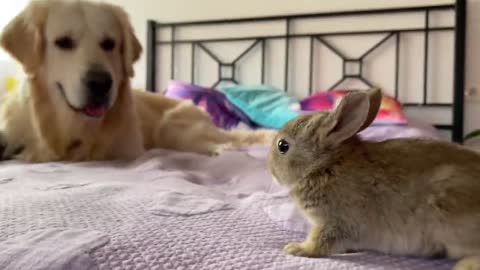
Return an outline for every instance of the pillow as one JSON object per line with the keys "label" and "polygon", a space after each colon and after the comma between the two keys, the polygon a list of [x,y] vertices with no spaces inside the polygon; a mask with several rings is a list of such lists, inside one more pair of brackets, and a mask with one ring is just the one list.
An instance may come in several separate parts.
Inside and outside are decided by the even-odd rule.
{"label": "pillow", "polygon": [[205,88],[200,86],[178,81],[171,81],[168,86],[165,92],[165,96],[173,98],[190,100],[195,104],[206,111],[209,114],[216,126],[225,129],[231,129],[237,127],[240,122],[244,122],[251,127],[255,127],[255,124],[240,110],[230,103],[223,93],[210,88]]}
{"label": "pillow", "polygon": [[252,121],[261,126],[266,128],[279,129],[287,122],[298,116],[300,113],[293,110],[289,107],[298,102],[295,99],[287,95],[281,90],[262,85],[258,86],[252,85],[222,85],[220,88],[230,101],[244,112]]}
{"label": "pillow", "polygon": [[[317,93],[300,101],[300,109],[303,111],[325,111],[334,109],[339,103],[343,97],[351,91],[343,90],[333,90],[335,91],[321,92]],[[380,109],[372,125],[406,125],[408,121],[402,109],[400,102],[394,98],[383,94],[383,96]]]}

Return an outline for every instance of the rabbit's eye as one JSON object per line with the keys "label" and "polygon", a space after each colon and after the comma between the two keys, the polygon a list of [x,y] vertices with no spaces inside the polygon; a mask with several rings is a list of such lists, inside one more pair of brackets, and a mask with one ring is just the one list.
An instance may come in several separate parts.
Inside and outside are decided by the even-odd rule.
{"label": "rabbit's eye", "polygon": [[289,149],[289,144],[286,140],[282,139],[280,141],[279,139],[277,146],[280,153],[283,154],[287,153]]}

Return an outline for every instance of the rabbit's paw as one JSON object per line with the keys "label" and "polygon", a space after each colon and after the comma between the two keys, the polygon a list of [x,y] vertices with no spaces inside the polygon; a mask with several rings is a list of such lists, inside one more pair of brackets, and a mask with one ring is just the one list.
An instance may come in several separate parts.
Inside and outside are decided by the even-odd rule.
{"label": "rabbit's paw", "polygon": [[303,242],[304,243],[293,242],[288,244],[284,247],[284,251],[289,254],[292,255],[302,257],[322,257],[326,255],[318,249],[316,249],[313,245]]}
{"label": "rabbit's paw", "polygon": [[453,270],[480,270],[480,256],[470,256],[472,257],[467,257],[458,261],[456,265],[453,268]]}

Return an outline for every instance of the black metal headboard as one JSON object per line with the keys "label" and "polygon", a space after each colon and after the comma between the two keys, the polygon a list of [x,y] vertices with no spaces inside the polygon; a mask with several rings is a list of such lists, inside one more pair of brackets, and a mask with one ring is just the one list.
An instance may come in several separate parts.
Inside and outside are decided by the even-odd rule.
{"label": "black metal headboard", "polygon": [[[383,44],[388,41],[395,40],[395,59],[394,63],[395,77],[394,96],[399,97],[399,62],[401,55],[399,41],[402,34],[412,32],[424,34],[423,86],[422,101],[413,103],[404,103],[404,107],[424,107],[451,108],[453,115],[451,124],[440,124],[435,126],[440,129],[451,131],[453,142],[463,142],[464,116],[464,84],[466,21],[466,0],[456,0],[456,4],[407,7],[322,13],[234,19],[162,23],[148,20],[147,45],[147,78],[146,85],[148,90],[154,92],[158,90],[158,64],[159,48],[165,45],[171,48],[169,55],[170,67],[170,79],[174,81],[176,60],[175,47],[182,45],[191,45],[190,83],[196,83],[195,62],[195,55],[199,49],[218,64],[218,79],[213,86],[223,81],[230,81],[234,83],[239,83],[236,74],[237,62],[254,48],[261,47],[261,66],[260,83],[265,83],[265,71],[266,40],[281,40],[285,42],[283,82],[285,91],[288,91],[289,81],[289,65],[291,51],[290,44],[293,39],[306,38],[310,41],[310,58],[308,70],[308,75],[309,94],[313,91],[314,65],[313,61],[315,52],[314,48],[316,41],[323,45],[340,58],[343,66],[342,77],[328,88],[333,89],[346,80],[352,78],[358,79],[368,86],[375,86],[374,82],[365,77],[363,70],[365,58]],[[388,14],[406,14],[421,11],[424,15],[424,27],[401,28],[361,31],[347,31],[292,34],[291,27],[296,20],[353,16],[376,16]],[[454,34],[454,49],[453,56],[454,60],[453,73],[453,102],[432,103],[427,100],[428,80],[429,35],[435,32],[450,32]],[[214,38],[197,38],[191,39],[177,38],[177,33],[186,27],[228,25],[246,23],[264,23],[267,22],[284,22],[284,30],[283,34],[261,35],[254,35]],[[344,54],[325,38],[332,36],[367,35],[384,34],[383,38],[373,46],[369,48],[359,57],[351,58]],[[209,42],[226,43],[234,41],[254,41],[251,45],[237,56],[233,61],[223,61],[204,44]],[[431,26],[431,13],[435,11],[449,11],[455,14],[454,25],[448,26]],[[158,34],[161,29],[169,29],[169,40],[158,40]],[[358,72],[352,73],[346,71],[349,64],[355,64],[358,68]],[[229,75],[224,75],[223,70],[229,70]]]}

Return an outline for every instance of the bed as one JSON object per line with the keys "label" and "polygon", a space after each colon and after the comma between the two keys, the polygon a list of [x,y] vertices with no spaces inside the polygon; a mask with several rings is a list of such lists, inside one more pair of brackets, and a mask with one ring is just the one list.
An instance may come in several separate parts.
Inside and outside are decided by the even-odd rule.
{"label": "bed", "polygon": [[[0,163],[0,269],[450,269],[454,263],[447,259],[424,259],[412,257],[391,256],[369,252],[342,254],[320,259],[299,258],[285,255],[281,250],[287,242],[303,240],[309,225],[297,212],[284,189],[274,183],[266,170],[265,163],[268,147],[255,146],[213,157],[155,149],[133,162],[98,162],[29,164],[18,162]],[[403,137],[423,137],[461,142],[463,135],[463,95],[465,24],[465,0],[458,0],[451,4],[270,17],[170,23],[148,21],[147,74],[147,89],[162,94],[171,80],[179,80],[212,88],[225,81],[241,84],[270,84],[299,99],[315,93],[320,89],[356,89],[380,86],[401,102],[406,110],[410,110],[407,125],[377,125],[361,133],[363,139],[374,140]],[[377,38],[370,47],[362,47],[364,57],[348,56],[333,38],[360,38],[371,35]],[[389,64],[380,64],[381,69],[391,69],[391,73],[374,78],[376,62],[367,57],[372,53]],[[222,60],[211,43],[215,43],[221,51],[238,51],[232,60]],[[316,20],[331,30],[331,20],[337,20],[338,30],[323,32],[310,24]],[[409,27],[386,23],[385,18],[408,17]],[[357,31],[342,20],[351,21],[374,20],[369,23],[353,23],[365,27]],[[247,50],[230,49],[236,42],[247,44]],[[449,57],[443,49],[439,58],[437,46],[451,48]],[[262,28],[266,24],[278,29],[278,34],[270,28]],[[321,56],[326,50],[336,58]],[[422,58],[411,51],[417,52],[419,46]],[[238,24],[241,29],[227,29]],[[251,54],[250,60],[241,59]],[[340,73],[330,73],[334,68]],[[446,95],[436,95],[444,90]]]}

